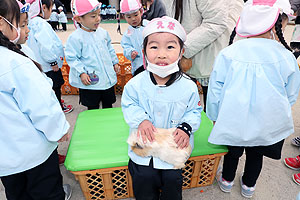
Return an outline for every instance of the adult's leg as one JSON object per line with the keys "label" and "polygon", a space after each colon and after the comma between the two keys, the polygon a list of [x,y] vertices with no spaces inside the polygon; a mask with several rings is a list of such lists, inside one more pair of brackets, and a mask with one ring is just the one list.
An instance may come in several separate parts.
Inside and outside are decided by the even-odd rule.
{"label": "adult's leg", "polygon": [[161,177],[160,170],[154,169],[152,159],[149,166],[145,166],[139,165],[135,163],[131,160],[129,160],[128,167],[130,173],[132,177],[133,187],[134,197],[135,195],[136,200],[159,200],[159,189],[161,185]]}
{"label": "adult's leg", "polygon": [[204,109],[203,109],[205,113],[206,111],[206,106],[207,98],[208,86],[202,86],[203,94],[204,105]]}
{"label": "adult's leg", "polygon": [[222,174],[222,179],[223,177],[226,181],[230,182],[234,180],[238,164],[239,160],[239,158],[243,155],[244,147],[242,147],[228,146],[228,152],[224,157],[223,167]]}

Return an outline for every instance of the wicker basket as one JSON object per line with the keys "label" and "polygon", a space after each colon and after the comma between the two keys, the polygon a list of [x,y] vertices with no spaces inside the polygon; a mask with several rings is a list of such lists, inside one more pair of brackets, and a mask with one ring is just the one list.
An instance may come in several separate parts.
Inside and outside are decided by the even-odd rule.
{"label": "wicker basket", "polygon": [[[71,172],[75,175],[76,180],[78,180],[81,188],[86,200],[103,199],[119,199],[133,197],[132,181],[127,166],[123,166],[125,167],[120,167],[94,170],[84,171]],[[219,164],[220,158],[227,153],[217,153],[219,154],[206,155],[202,156],[192,157],[187,161],[186,166],[183,170],[182,174],[183,176],[183,189],[206,186],[212,184]]]}

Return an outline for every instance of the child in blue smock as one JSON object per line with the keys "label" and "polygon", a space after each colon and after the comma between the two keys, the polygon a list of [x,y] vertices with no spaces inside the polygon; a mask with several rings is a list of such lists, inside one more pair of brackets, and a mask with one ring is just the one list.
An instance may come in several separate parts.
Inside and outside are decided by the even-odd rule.
{"label": "child in blue smock", "polygon": [[[32,4],[30,8],[29,15],[29,26],[30,32],[27,44],[31,49],[34,53],[37,60],[36,61],[42,65],[42,69],[48,77],[52,79],[53,83],[53,89],[62,108],[65,113],[70,113],[74,108],[70,105],[67,106],[61,103],[61,87],[64,83],[64,81],[60,67],[62,67],[64,58],[64,51],[62,42],[51,27],[49,23],[44,19],[49,19],[52,10],[53,2],[52,0],[31,0]],[[41,5],[35,6],[35,4],[40,4],[41,1]]]}
{"label": "child in blue smock", "polygon": [[1,123],[0,130],[0,177],[5,189],[5,194],[7,199],[55,199],[60,200],[69,199],[70,196],[65,197],[62,182],[62,176],[59,167],[57,152],[57,141],[66,139],[69,126],[53,91],[51,86],[43,76],[41,72],[41,67],[38,63],[34,63],[18,48],[16,44],[20,37],[20,27],[19,23],[20,15],[20,9],[17,2],[13,1],[0,1],[0,7],[10,9],[0,9],[0,52],[2,59],[0,65],[0,119]]}
{"label": "child in blue smock", "polygon": [[246,160],[243,174],[240,177],[241,193],[244,197],[251,198],[254,194],[256,183],[262,168],[264,156],[274,159],[280,159],[282,147],[285,139],[294,132],[294,128],[291,110],[291,106],[296,102],[300,85],[300,74],[296,59],[284,39],[282,31],[282,24],[286,24],[287,14],[291,14],[289,0],[276,0],[271,5],[269,1],[247,1],[236,26],[236,32],[239,36],[248,38],[238,41],[221,51],[217,57],[211,74],[208,88],[207,115],[215,124],[208,141],[214,144],[228,146],[228,153],[224,157],[223,169],[218,172],[216,178],[221,190],[225,192],[230,192],[233,185],[239,159],[246,151]]}
{"label": "child in blue smock", "polygon": [[123,0],[120,2],[121,12],[125,18],[129,26],[125,33],[123,34],[121,42],[121,47],[122,45],[124,55],[127,59],[131,61],[132,73],[134,77],[141,72],[144,71],[142,51],[143,40],[142,33],[143,30],[148,21],[142,19],[143,10],[142,5],[139,0]]}
{"label": "child in blue smock", "polygon": [[79,88],[80,102],[89,109],[98,109],[101,101],[102,103],[102,108],[111,108],[116,99],[114,90],[114,86],[117,81],[116,71],[118,73],[120,69],[118,63],[118,59],[114,50],[111,44],[111,40],[108,32],[101,28],[98,28],[100,21],[100,8],[101,4],[96,0],[78,0],[71,3],[74,19],[80,27],[69,36],[66,45],[66,60],[70,66],[69,81],[72,86]]}
{"label": "child in blue smock", "polygon": [[[153,19],[145,28],[143,32],[145,57],[147,64],[146,70],[137,75],[126,84],[123,93],[121,101],[122,109],[125,120],[131,129],[138,129],[140,137],[151,142],[155,140],[155,133],[156,128],[172,128],[177,127],[174,133],[174,139],[179,148],[186,148],[190,142],[193,148],[193,133],[200,127],[201,113],[202,109],[196,84],[186,75],[182,72],[178,63],[181,58],[184,51],[183,44],[186,39],[186,34],[179,22],[172,18],[166,17]],[[174,166],[155,157],[141,157],[135,154],[129,147],[128,154],[130,158],[128,166],[132,178],[134,195],[137,200],[146,199],[157,199],[182,200],[182,170],[175,170]]]}

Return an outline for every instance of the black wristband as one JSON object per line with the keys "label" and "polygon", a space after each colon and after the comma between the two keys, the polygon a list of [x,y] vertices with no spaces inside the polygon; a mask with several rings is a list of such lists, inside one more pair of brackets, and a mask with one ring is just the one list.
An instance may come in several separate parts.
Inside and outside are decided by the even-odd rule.
{"label": "black wristband", "polygon": [[190,138],[190,136],[192,132],[192,128],[188,123],[184,122],[180,124],[176,127],[181,130],[183,130]]}
{"label": "black wristband", "polygon": [[55,61],[51,63],[50,62],[50,66],[54,66],[57,65],[57,61]]}

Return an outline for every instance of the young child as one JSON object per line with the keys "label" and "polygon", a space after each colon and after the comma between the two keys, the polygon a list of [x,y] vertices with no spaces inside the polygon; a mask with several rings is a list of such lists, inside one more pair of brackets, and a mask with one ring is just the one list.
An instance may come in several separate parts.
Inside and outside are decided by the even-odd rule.
{"label": "young child", "polygon": [[[282,14],[291,14],[289,0],[277,0],[271,1],[258,0],[247,2],[242,12],[236,27],[236,31],[239,36],[248,38],[238,41],[221,51],[215,61],[214,67],[209,82],[207,108],[207,115],[215,124],[208,141],[215,144],[228,146],[228,154],[224,155],[223,171],[219,170],[216,177],[221,191],[230,192],[233,185],[239,159],[246,151],[246,161],[243,173],[240,177],[241,193],[244,197],[251,198],[254,193],[257,180],[261,171],[264,156],[274,159],[280,159],[284,139],[294,132],[291,107],[297,99],[300,85],[300,74],[296,59],[284,39],[282,31]],[[276,41],[276,37],[280,42]]]}
{"label": "young child", "polygon": [[62,200],[71,198],[69,196],[65,197],[65,195],[62,184],[62,176],[59,168],[57,152],[57,141],[63,141],[68,137],[67,133],[69,126],[56,98],[51,86],[42,75],[40,65],[31,61],[16,45],[20,35],[20,28],[19,24],[20,14],[20,9],[16,1],[6,0],[0,2],[0,52],[2,59],[0,65],[0,95],[1,99],[0,104],[1,109],[0,112],[1,123],[0,130],[0,144],[1,148],[0,155],[0,177],[5,189],[6,199],[57,199]]}
{"label": "young child", "polygon": [[140,0],[123,0],[120,2],[121,12],[124,15],[125,19],[129,25],[127,31],[123,34],[121,42],[121,47],[122,45],[124,55],[127,59],[131,61],[132,73],[134,77],[141,72],[144,71],[142,51],[142,46],[143,42],[142,31],[144,30],[144,26],[149,22],[146,20],[142,20],[143,9]]}
{"label": "young child", "polygon": [[42,65],[43,70],[48,77],[52,79],[53,83],[53,89],[62,108],[65,113],[69,113],[72,112],[73,108],[71,105],[66,105],[61,103],[61,87],[64,83],[64,81],[60,67],[62,67],[64,58],[64,51],[62,42],[45,19],[49,18],[52,10],[53,2],[52,0],[28,0],[31,5],[29,13],[29,26],[30,32],[27,43],[28,45],[34,53],[37,60],[36,61]]}
{"label": "young child", "polygon": [[59,20],[59,24],[60,22],[62,26],[62,30],[65,31],[67,30],[67,26],[66,25],[68,21],[67,22],[67,18],[64,12],[63,13],[63,8],[61,5],[58,9],[59,13],[58,16]]}
{"label": "young child", "polygon": [[117,56],[111,44],[111,40],[108,32],[101,28],[98,28],[100,21],[100,8],[101,4],[96,0],[76,0],[71,3],[74,19],[80,27],[69,36],[66,46],[66,60],[70,67],[69,80],[71,85],[79,88],[79,95],[81,104],[85,106],[89,109],[98,109],[101,101],[102,103],[102,108],[112,108],[112,105],[116,100],[114,89],[114,85],[116,84],[117,80],[116,72],[119,73],[120,69]]}
{"label": "young child", "polygon": [[[49,22],[52,27],[54,31],[57,31],[59,27],[59,21],[58,12],[57,14],[56,10],[53,10],[53,8],[51,13]],[[54,8],[54,5],[53,6]]]}
{"label": "young child", "polygon": [[[183,45],[186,39],[186,34],[179,22],[169,16],[152,20],[145,28],[143,32],[144,43],[143,44],[143,50],[147,64],[146,69],[128,82],[125,86],[122,97],[121,103],[124,117],[131,130],[137,129],[144,142],[148,140],[151,142],[155,140],[155,132],[156,128],[169,128],[178,127],[174,133],[174,139],[180,149],[187,147],[189,143],[193,146],[193,133],[199,128],[202,109],[196,84],[187,76],[183,74],[178,63],[182,56],[183,52]],[[182,200],[182,171],[173,169],[175,167],[155,157],[138,157],[130,148],[128,153],[130,158],[128,166],[133,182],[133,188],[134,194],[137,200],[146,199],[159,199]]]}

